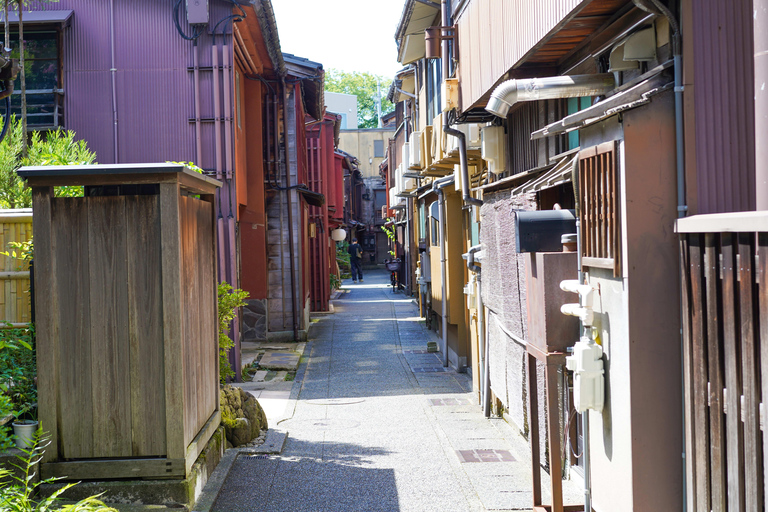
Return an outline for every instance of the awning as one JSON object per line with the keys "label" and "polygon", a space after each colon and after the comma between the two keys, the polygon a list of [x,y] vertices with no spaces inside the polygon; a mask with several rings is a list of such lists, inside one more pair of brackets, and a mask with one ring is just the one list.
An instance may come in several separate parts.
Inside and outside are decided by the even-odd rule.
{"label": "awning", "polygon": [[312,206],[321,207],[325,202],[325,198],[323,194],[315,192],[305,188],[298,187],[297,190],[304,198],[309,205]]}
{"label": "awning", "polygon": [[[74,12],[73,10],[47,10],[43,11],[24,11],[23,20],[25,26],[47,24],[51,24],[67,26]],[[12,24],[18,24],[18,14],[11,12],[9,14],[9,22]],[[4,23],[4,13],[0,11],[0,23]]]}
{"label": "awning", "polygon": [[638,83],[623,90],[585,109],[566,117],[531,134],[531,140],[541,139],[550,136],[583,128],[601,121],[609,117],[629,109],[635,108],[650,102],[651,97],[672,87],[674,83],[664,70],[672,65],[670,61],[646,73]]}
{"label": "awning", "polygon": [[436,17],[440,11],[440,4],[429,0],[407,0],[395,36],[398,46],[398,62],[404,65],[425,58],[425,29],[433,25]]}
{"label": "awning", "polygon": [[534,192],[554,187],[572,181],[572,171],[573,167],[576,163],[578,155],[570,155],[563,158],[550,170],[545,172],[539,176],[519,186],[512,191],[512,197],[529,192]]}

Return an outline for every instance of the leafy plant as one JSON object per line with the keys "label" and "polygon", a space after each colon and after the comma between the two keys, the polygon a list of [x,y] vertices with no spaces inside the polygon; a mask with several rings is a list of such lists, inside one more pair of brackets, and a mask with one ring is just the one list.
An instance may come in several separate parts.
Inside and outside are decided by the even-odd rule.
{"label": "leafy plant", "polygon": [[[391,244],[396,243],[396,236],[394,224],[390,228],[387,224],[393,223],[394,219],[388,218],[387,217],[385,226],[384,224],[381,228],[386,234]],[[396,256],[396,252],[393,250],[389,250],[388,252],[394,259]]]}
{"label": "leafy plant", "polygon": [[0,487],[0,512],[118,512],[98,500],[98,496],[91,496],[73,504],[61,505],[63,493],[78,484],[70,483],[64,485],[49,497],[38,499],[38,489],[41,485],[55,483],[59,478],[48,478],[35,483],[34,475],[45,449],[50,443],[49,439],[44,437],[40,428],[35,435],[33,446],[29,449],[22,449],[23,455],[17,456],[20,462],[11,464],[18,469],[20,474],[16,474],[6,469],[0,469],[0,480],[11,482]]}
{"label": "leafy plant", "polygon": [[341,279],[335,274],[330,274],[330,287],[332,291],[340,288],[341,286]]}
{"label": "leafy plant", "polygon": [[36,380],[37,373],[36,358],[32,345],[35,329],[31,326],[27,328],[4,329],[0,331],[0,393],[10,401],[11,414],[18,419],[36,420],[37,391]]}
{"label": "leafy plant", "polygon": [[[70,165],[87,165],[95,163],[96,155],[88,147],[85,141],[75,141],[75,132],[62,130],[50,131],[44,135],[40,132],[32,132],[27,155],[23,154],[23,143],[25,139],[21,121],[14,116],[10,121],[10,127],[7,135],[0,145],[0,208],[9,209],[31,207],[31,190],[26,186],[24,181],[16,172],[22,166]],[[74,197],[83,195],[82,187],[78,186],[55,187],[55,195],[61,197]]]}
{"label": "leafy plant", "polygon": [[192,162],[185,162],[167,161],[166,163],[181,165],[185,166],[191,170],[195,172],[200,174],[204,174],[204,170]]}
{"label": "leafy plant", "polygon": [[0,252],[0,254],[20,261],[19,270],[24,271],[29,270],[29,264],[34,255],[34,250],[33,239],[31,236],[30,239],[22,242],[12,241],[8,243],[9,250],[7,251]]}
{"label": "leafy plant", "polygon": [[233,289],[231,285],[225,282],[218,284],[218,309],[219,357],[219,361],[220,377],[221,383],[225,383],[227,378],[236,376],[229,363],[228,356],[229,350],[234,346],[234,342],[228,335],[231,321],[237,316],[237,308],[246,305],[245,300],[249,295],[249,293],[240,289]]}

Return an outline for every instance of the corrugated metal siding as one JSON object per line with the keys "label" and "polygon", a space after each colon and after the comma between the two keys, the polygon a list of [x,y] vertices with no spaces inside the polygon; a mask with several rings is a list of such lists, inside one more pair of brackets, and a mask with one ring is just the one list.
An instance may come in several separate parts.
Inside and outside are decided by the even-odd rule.
{"label": "corrugated metal siding", "polygon": [[753,39],[751,2],[723,2],[716,0],[701,0],[693,10],[694,61],[696,152],[698,192],[698,213],[712,213],[751,210],[755,209],[755,165]]}
{"label": "corrugated metal siding", "polygon": [[516,63],[540,40],[574,9],[581,4],[583,0],[518,0],[510,1],[490,0],[472,0],[457,21],[459,37],[460,65],[459,69],[462,77],[467,77],[471,79],[462,81],[462,104],[465,108],[478,100],[495,82],[499,77]]}
{"label": "corrugated metal siding", "polygon": [[[196,161],[193,123],[188,122],[194,115],[192,73],[186,69],[193,64],[193,43],[182,39],[177,33],[172,21],[172,2],[157,2],[153,0],[114,0],[117,82],[119,161],[127,162],[178,160]],[[63,51],[66,127],[75,131],[79,139],[86,140],[101,164],[114,162],[110,36],[110,2],[106,0],[61,0],[52,6],[32,5],[31,10],[56,9],[71,9],[75,11],[70,27],[63,31]],[[200,72],[201,88],[201,118],[213,118],[212,72],[204,69]],[[208,169],[215,167],[213,124],[205,121],[202,125],[203,161],[196,164]],[[212,62],[212,37],[206,33],[198,40],[200,67],[210,67]],[[232,6],[222,0],[211,0],[210,26],[232,13]],[[190,34],[190,29],[182,19],[184,29]]]}

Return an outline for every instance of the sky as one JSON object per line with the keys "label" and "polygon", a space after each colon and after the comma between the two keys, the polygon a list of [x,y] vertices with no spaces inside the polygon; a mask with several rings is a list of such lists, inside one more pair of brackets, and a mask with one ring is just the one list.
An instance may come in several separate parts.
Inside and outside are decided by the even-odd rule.
{"label": "sky", "polygon": [[394,36],[406,0],[272,0],[282,51],[322,63],[325,70],[332,68],[348,72],[366,72],[390,78],[403,67],[397,62],[397,49]]}

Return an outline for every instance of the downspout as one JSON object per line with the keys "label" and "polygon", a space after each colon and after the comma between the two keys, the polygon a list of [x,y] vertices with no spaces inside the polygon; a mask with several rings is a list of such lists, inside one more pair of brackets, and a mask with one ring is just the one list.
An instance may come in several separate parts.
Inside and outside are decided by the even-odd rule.
{"label": "downspout", "polygon": [[449,367],[448,344],[447,295],[447,271],[446,248],[445,223],[445,197],[443,188],[454,182],[454,176],[448,176],[443,178],[438,179],[433,182],[433,189],[438,195],[439,204],[438,213],[439,236],[440,242],[441,272],[441,317],[442,323],[441,330],[444,352],[443,367]]}
{"label": "downspout", "polygon": [[481,250],[482,246],[478,245],[470,248],[467,254],[467,266],[469,270],[476,273],[477,291],[478,330],[479,342],[480,347],[482,347],[483,361],[482,389],[481,394],[484,414],[486,418],[490,417],[491,402],[490,397],[489,353],[489,342],[485,334],[484,311],[484,305],[482,297],[481,267],[475,263],[474,254]]}
{"label": "downspout", "polygon": [[281,76],[281,83],[283,94],[284,107],[283,110],[285,133],[284,153],[285,165],[285,182],[287,201],[288,215],[289,247],[291,298],[291,302],[293,329],[294,340],[299,341],[298,331],[297,300],[295,270],[296,256],[294,252],[294,244],[293,237],[294,233],[293,216],[292,191],[291,186],[288,143],[288,95],[285,78]]}
{"label": "downspout", "polygon": [[475,206],[481,206],[483,201],[471,196],[469,175],[467,159],[466,140],[465,134],[461,131],[450,127],[446,115],[443,130],[446,134],[451,135],[457,138],[459,145],[460,173],[462,193],[463,203]]}
{"label": "downspout", "polygon": [[193,44],[193,64],[194,70],[193,74],[194,94],[195,129],[196,151],[196,164],[202,167],[201,127],[201,117],[200,115],[201,107],[199,71],[199,50],[198,41],[196,38]]}
{"label": "downspout", "polygon": [[[111,56],[111,66],[110,70],[111,74],[112,99],[113,119],[113,133],[114,155],[114,162],[115,164],[119,163],[118,138],[118,110],[117,95],[116,74],[115,37],[115,22],[114,0],[110,0],[110,34]],[[19,10],[21,13],[21,6]]]}
{"label": "downspout", "polygon": [[[768,83],[768,2],[764,0],[754,0],[753,4],[754,12],[754,62],[755,84],[755,134],[763,134],[768,132],[768,91],[765,87]],[[768,147],[756,141],[756,210],[768,210]]]}
{"label": "downspout", "polygon": [[[220,119],[221,115],[221,94],[219,80],[219,66],[218,45],[215,39],[215,31],[213,35],[212,55],[213,91],[214,113],[214,139],[215,165],[216,177],[219,181],[223,181],[222,158],[222,148]],[[225,227],[222,209],[222,195],[220,190],[218,195],[217,239],[218,247],[217,252],[219,281],[224,283],[227,279],[226,272],[225,243]]]}

